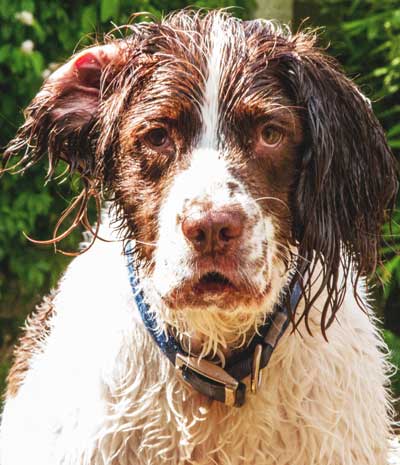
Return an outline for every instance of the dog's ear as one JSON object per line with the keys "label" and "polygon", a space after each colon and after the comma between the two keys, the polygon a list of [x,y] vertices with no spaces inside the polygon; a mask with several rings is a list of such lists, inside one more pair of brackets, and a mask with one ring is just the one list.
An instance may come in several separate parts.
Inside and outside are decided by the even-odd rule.
{"label": "dog's ear", "polygon": [[71,171],[77,170],[82,174],[87,175],[92,173],[94,167],[93,150],[97,118],[102,101],[102,94],[112,74],[111,70],[123,60],[123,48],[117,41],[109,44],[89,48],[75,55],[48,78],[39,92],[26,110],[25,114],[26,120],[8,146],[5,152],[5,162],[9,161],[11,157],[23,154],[17,165],[23,170],[37,161],[47,153],[49,158],[49,176],[61,158],[67,162]]}
{"label": "dog's ear", "polygon": [[370,103],[361,93],[353,82],[344,75],[335,61],[312,47],[306,50],[303,42],[301,49],[290,58],[285,57],[289,87],[296,104],[302,113],[305,131],[305,139],[302,156],[299,160],[298,180],[293,199],[295,218],[294,224],[296,241],[299,245],[299,254],[309,259],[321,259],[324,273],[324,285],[337,296],[343,283],[338,274],[341,266],[346,274],[353,267],[354,275],[373,273],[378,262],[382,223],[387,219],[387,212],[393,208],[398,187],[396,162],[387,144],[383,129],[373,114]]}

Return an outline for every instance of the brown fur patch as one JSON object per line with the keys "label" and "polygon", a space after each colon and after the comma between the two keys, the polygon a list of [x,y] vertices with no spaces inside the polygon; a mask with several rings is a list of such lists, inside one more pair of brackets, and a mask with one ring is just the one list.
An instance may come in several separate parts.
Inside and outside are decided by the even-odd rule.
{"label": "brown fur patch", "polygon": [[17,395],[19,388],[23,382],[30,365],[30,362],[33,355],[41,350],[41,346],[43,342],[47,337],[50,331],[50,321],[55,314],[54,304],[55,292],[51,292],[50,295],[44,297],[43,301],[37,306],[35,311],[27,318],[22,337],[20,339],[19,344],[14,351],[14,362],[9,372],[7,379],[7,386],[6,397],[14,397]]}

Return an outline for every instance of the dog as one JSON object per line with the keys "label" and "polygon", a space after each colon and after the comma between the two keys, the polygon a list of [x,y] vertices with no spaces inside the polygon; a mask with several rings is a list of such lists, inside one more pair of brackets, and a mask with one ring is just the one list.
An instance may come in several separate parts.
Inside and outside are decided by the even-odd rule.
{"label": "dog", "polygon": [[[205,13],[186,10],[169,15],[160,22],[131,23],[121,39],[108,35],[102,43],[79,52],[50,76],[26,111],[26,120],[5,152],[6,165],[22,172],[47,154],[50,178],[61,160],[83,180],[83,190],[70,207],[77,213],[66,233],[59,233],[61,218],[52,241],[57,242],[80,222],[89,228],[84,252],[72,261],[59,284],[30,317],[16,351],[9,377],[1,428],[1,465],[155,465],[159,464],[278,465],[387,465],[393,420],[387,351],[372,312],[365,276],[373,273],[379,261],[381,226],[390,217],[397,191],[397,166],[368,101],[334,60],[317,47],[315,32],[290,33],[289,29],[266,20],[242,21],[218,10]],[[95,228],[88,226],[86,208],[91,197],[108,201]]]}

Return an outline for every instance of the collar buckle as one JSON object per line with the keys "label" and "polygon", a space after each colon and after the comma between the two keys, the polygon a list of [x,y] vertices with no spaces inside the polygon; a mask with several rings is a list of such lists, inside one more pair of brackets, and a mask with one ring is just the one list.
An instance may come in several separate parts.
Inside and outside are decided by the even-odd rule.
{"label": "collar buckle", "polygon": [[190,356],[185,356],[178,352],[176,355],[175,365],[176,371],[184,382],[190,385],[184,375],[185,370],[189,370],[199,375],[209,383],[221,385],[224,389],[225,396],[224,397],[224,403],[229,406],[235,406],[237,403],[237,392],[240,383],[226,372],[223,368],[206,360]]}
{"label": "collar buckle", "polygon": [[253,356],[250,383],[250,389],[253,394],[257,393],[259,387],[260,387],[262,379],[262,373],[260,365],[261,361],[262,351],[263,349],[261,344],[257,344],[255,348]]}

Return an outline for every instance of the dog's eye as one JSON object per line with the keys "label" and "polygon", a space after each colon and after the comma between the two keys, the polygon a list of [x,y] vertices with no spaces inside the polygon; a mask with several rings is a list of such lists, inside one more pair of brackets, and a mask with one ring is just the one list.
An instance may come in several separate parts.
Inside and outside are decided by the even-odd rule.
{"label": "dog's eye", "polygon": [[155,128],[148,131],[143,140],[147,146],[153,150],[158,151],[164,151],[173,148],[173,143],[166,129],[159,127],[160,128]]}
{"label": "dog's eye", "polygon": [[157,128],[148,132],[146,136],[146,141],[151,145],[155,147],[162,147],[167,142],[168,138],[168,134],[166,130],[162,128]]}
{"label": "dog's eye", "polygon": [[272,147],[279,145],[283,138],[283,134],[281,130],[278,128],[274,126],[270,125],[266,125],[261,128],[260,135],[261,142],[266,145]]}

